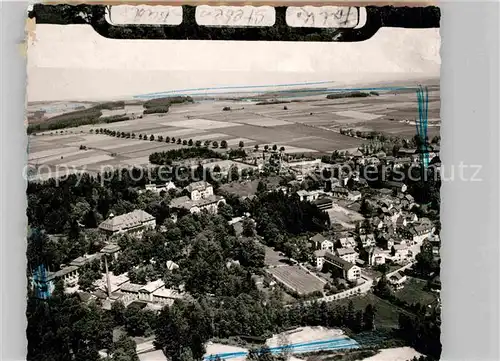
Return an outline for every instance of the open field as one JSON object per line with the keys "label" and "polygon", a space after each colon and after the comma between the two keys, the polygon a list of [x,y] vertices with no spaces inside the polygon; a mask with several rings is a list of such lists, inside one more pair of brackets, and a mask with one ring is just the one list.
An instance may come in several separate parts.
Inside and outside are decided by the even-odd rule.
{"label": "open field", "polygon": [[435,302],[437,298],[435,294],[424,290],[426,283],[425,281],[419,279],[408,277],[408,280],[405,285],[403,289],[396,291],[395,295],[400,299],[410,304],[419,303],[423,305],[427,305]]}
{"label": "open field", "polygon": [[[286,104],[273,104],[257,105],[253,102],[224,100],[172,105],[168,114],[146,114],[143,118],[106,124],[86,125],[61,131],[50,131],[29,137],[29,164],[53,166],[65,164],[97,172],[104,165],[112,166],[147,165],[149,153],[182,147],[182,145],[146,141],[137,139],[139,135],[171,137],[184,140],[217,141],[227,140],[229,147],[237,147],[241,139],[250,152],[256,144],[262,149],[264,145],[284,146],[287,153],[315,153],[319,155],[339,150],[355,148],[361,145],[365,140],[339,134],[340,128],[371,129],[391,134],[411,137],[416,132],[415,125],[410,124],[419,116],[415,92],[401,91],[396,93],[386,92],[376,96],[361,98],[328,99],[324,96],[309,97],[306,102],[298,99]],[[114,131],[135,133],[136,139],[116,138],[104,135],[92,134],[89,130],[103,127]],[[429,96],[429,119],[439,119],[439,90],[433,90]],[[108,111],[109,115],[116,113],[138,114],[141,105],[125,105],[126,110]],[[75,103],[53,103],[53,113],[75,108]],[[52,109],[50,103],[28,105],[31,113],[39,109]],[[431,137],[439,133],[439,126],[429,126],[428,130]],[[232,107],[231,111],[223,111],[223,107]],[[86,146],[88,150],[79,150],[80,145]]]}
{"label": "open field", "polygon": [[330,218],[330,223],[338,223],[347,228],[355,228],[356,223],[363,220],[365,218],[357,212],[348,209],[341,206],[334,201],[332,208],[326,211]]}
{"label": "open field", "polygon": [[276,280],[290,290],[295,292],[300,295],[306,295],[316,291],[323,291],[326,281],[312,275],[299,266],[280,266],[268,269],[267,272],[271,274]]}
{"label": "open field", "polygon": [[347,306],[351,300],[354,305],[355,309],[364,309],[368,304],[372,304],[376,309],[375,321],[375,325],[377,329],[392,329],[398,327],[398,323],[399,313],[409,313],[376,296],[371,293],[362,296],[336,301],[345,306]]}

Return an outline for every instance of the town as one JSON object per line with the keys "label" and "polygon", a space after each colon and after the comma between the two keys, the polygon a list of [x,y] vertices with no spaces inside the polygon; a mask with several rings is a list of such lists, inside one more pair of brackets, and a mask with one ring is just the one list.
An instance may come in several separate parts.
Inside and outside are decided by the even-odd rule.
{"label": "town", "polygon": [[[58,193],[50,193],[56,183],[34,182],[28,188],[29,200],[40,205],[28,209],[31,224],[28,247],[29,274],[32,291],[38,298],[47,299],[60,292],[77,296],[81,303],[97,305],[103,312],[122,313],[114,327],[129,336],[144,338],[135,345],[138,355],[159,352],[174,360],[176,356],[161,348],[157,351],[159,328],[151,319],[164,317],[165,308],[174,308],[183,303],[216,302],[245,292],[258,294],[262,302],[275,302],[275,307],[298,311],[297,307],[313,307],[325,303],[337,307],[363,305],[361,319],[331,324],[349,328],[354,340],[359,331],[388,330],[384,318],[401,313],[395,327],[406,328],[405,317],[422,316],[421,322],[439,322],[440,304],[439,139],[434,139],[424,152],[419,149],[419,138],[405,140],[407,148],[393,146],[390,154],[365,148],[340,151],[318,157],[284,153],[284,146],[273,145],[247,150],[218,149],[216,158],[211,144],[152,154],[151,163],[172,165],[182,177],[159,180],[160,176],[136,181],[119,169],[107,184],[88,174],[77,180],[77,175],[72,175],[58,185]],[[267,333],[247,328],[221,331],[222,324],[210,327],[207,338],[262,337]],[[64,201],[53,197],[64,197],[69,204],[68,212],[53,207],[58,216],[44,214],[43,205]],[[286,321],[285,326],[307,326],[308,321]],[[99,351],[100,357],[109,357],[111,350],[104,345]],[[427,339],[422,351],[428,354],[435,352]],[[420,177],[410,177],[416,172],[430,175],[424,183]],[[362,341],[352,341],[350,348],[361,347]],[[222,312],[220,308],[212,305],[211,315]],[[372,312],[370,307],[376,310],[369,321],[363,313]],[[424,157],[431,162],[426,169],[421,162]],[[381,343],[395,338],[385,333]],[[59,193],[64,184],[70,187],[64,194]],[[406,175],[402,180],[394,180],[397,173]],[[214,353],[220,356],[224,353],[213,346]],[[403,345],[411,340],[399,337]],[[416,330],[404,330],[410,335]]]}

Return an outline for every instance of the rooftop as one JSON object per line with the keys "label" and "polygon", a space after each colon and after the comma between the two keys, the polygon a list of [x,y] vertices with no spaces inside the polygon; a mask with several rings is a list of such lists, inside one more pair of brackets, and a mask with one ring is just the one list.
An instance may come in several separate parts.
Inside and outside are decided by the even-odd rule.
{"label": "rooftop", "polygon": [[114,253],[120,250],[120,246],[119,246],[116,244],[109,244],[102,248],[100,252],[102,253],[111,254],[109,253]]}
{"label": "rooftop", "polygon": [[[54,273],[49,276],[50,278],[57,278],[62,277],[67,274],[72,272],[78,269],[78,267],[76,266],[68,266]],[[50,277],[51,275],[52,277]]]}
{"label": "rooftop", "polygon": [[178,292],[177,290],[171,289],[161,288],[159,289],[158,289],[153,292],[153,296],[165,298],[169,298],[174,299],[179,298],[183,298],[183,294]]}
{"label": "rooftop", "polygon": [[196,191],[194,190],[202,191],[211,186],[208,182],[204,181],[197,181],[199,182],[194,182],[188,185],[186,188],[189,192]]}
{"label": "rooftop", "polygon": [[164,286],[164,282],[160,279],[152,282],[149,282],[140,289],[140,292],[152,293],[153,292]]}
{"label": "rooftop", "polygon": [[109,218],[100,224],[99,228],[106,231],[110,231],[114,232],[123,229],[133,228],[134,227],[139,226],[146,222],[151,221],[155,219],[152,215],[142,210],[134,210],[134,211],[121,215],[117,216],[113,216]]}
{"label": "rooftop", "polygon": [[325,257],[326,250],[316,250],[315,252],[314,250],[314,255],[317,257]]}
{"label": "rooftop", "polygon": [[315,236],[311,237],[311,239],[310,240],[314,242],[321,242],[327,239],[320,233],[316,234]]}
{"label": "rooftop", "polygon": [[330,261],[331,261],[341,266],[344,270],[348,271],[350,269],[356,265],[346,261],[339,257],[327,251],[326,253],[325,251],[325,258]]}
{"label": "rooftop", "polygon": [[347,255],[351,254],[355,254],[357,252],[352,248],[337,248],[336,252],[337,252],[339,256]]}
{"label": "rooftop", "polygon": [[70,266],[74,266],[79,267],[91,262],[96,259],[98,259],[103,255],[100,253],[94,253],[96,254],[89,255],[85,255],[77,258],[70,262]]}
{"label": "rooftop", "polygon": [[172,199],[171,204],[170,202],[170,207],[175,208],[179,208],[190,209],[194,207],[203,207],[203,206],[218,202],[220,200],[224,199],[223,197],[215,195],[210,195],[210,196],[197,200],[191,200],[188,196],[184,196]]}

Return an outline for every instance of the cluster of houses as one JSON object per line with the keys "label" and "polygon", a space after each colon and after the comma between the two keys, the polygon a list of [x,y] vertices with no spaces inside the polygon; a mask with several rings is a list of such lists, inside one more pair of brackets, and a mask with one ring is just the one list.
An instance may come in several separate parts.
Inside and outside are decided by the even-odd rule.
{"label": "cluster of houses", "polygon": [[183,196],[172,199],[169,206],[174,209],[183,209],[188,211],[191,213],[198,213],[205,210],[211,213],[217,213],[218,207],[226,202],[225,201],[224,197],[213,194],[213,186],[205,181],[200,181],[189,184],[186,189],[190,196]]}

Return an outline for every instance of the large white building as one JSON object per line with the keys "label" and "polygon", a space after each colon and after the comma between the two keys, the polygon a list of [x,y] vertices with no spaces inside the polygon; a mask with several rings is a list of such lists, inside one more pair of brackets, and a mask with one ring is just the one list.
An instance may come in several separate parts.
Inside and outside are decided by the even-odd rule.
{"label": "large white building", "polygon": [[345,279],[349,281],[357,281],[361,276],[361,270],[358,266],[339,257],[335,255],[330,252],[323,250],[319,250],[315,252],[316,260],[316,266],[319,270],[325,267],[330,268],[338,273]]}
{"label": "large white building", "polygon": [[200,181],[189,184],[186,188],[190,194],[190,196],[191,200],[195,201],[213,196],[213,186],[207,182],[205,181]]}
{"label": "large white building", "polygon": [[192,213],[198,213],[205,210],[211,213],[217,213],[219,205],[224,204],[225,200],[224,198],[213,194],[213,187],[207,181],[200,181],[189,184],[186,188],[190,195],[190,197],[184,196],[173,199],[170,204],[171,208],[185,209],[188,210]]}
{"label": "large white building", "polygon": [[132,233],[141,235],[145,229],[154,228],[156,227],[156,218],[142,210],[134,210],[132,212],[117,216],[111,215],[103,222],[99,226],[99,230],[109,236],[125,233]]}

